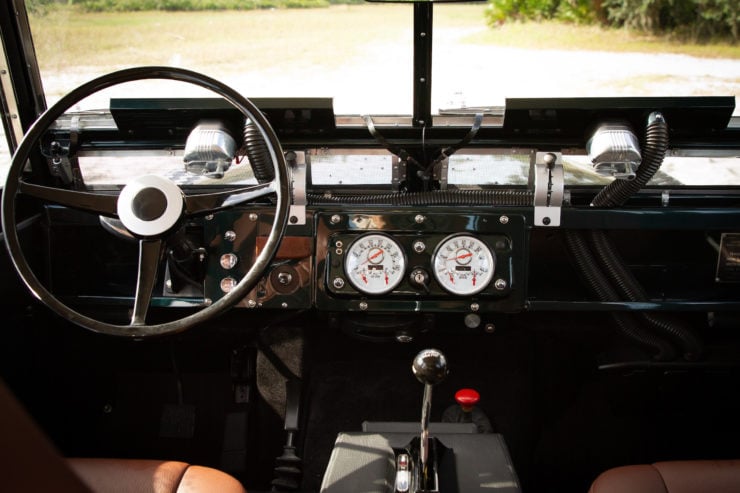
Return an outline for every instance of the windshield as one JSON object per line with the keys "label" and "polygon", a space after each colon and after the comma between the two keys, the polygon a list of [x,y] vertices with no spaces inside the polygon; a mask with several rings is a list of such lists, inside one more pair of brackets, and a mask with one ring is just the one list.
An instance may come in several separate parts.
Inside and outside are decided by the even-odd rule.
{"label": "windshield", "polygon": [[[413,5],[366,3],[305,8],[266,8],[250,10],[181,12],[163,11],[119,12],[135,2],[113,1],[53,3],[31,9],[30,17],[43,83],[50,103],[85,81],[116,69],[140,65],[171,65],[198,71],[227,83],[248,97],[332,97],[336,114],[412,114],[413,41]],[[740,90],[740,47],[720,48],[690,44],[684,48],[644,36],[627,37],[623,31],[564,24],[511,22],[492,27],[486,13],[488,3],[440,4],[434,5],[432,113],[451,107],[504,105],[505,98],[529,97],[736,95]],[[247,1],[234,4],[246,9]]]}
{"label": "windshield", "polygon": [[[335,115],[412,115],[414,108],[414,4],[367,3],[328,4],[323,0],[260,0],[228,1],[173,0],[166,2],[139,0],[32,0],[27,5],[37,58],[48,105],[84,82],[117,69],[143,65],[165,65],[191,69],[222,81],[249,98],[331,97]],[[609,27],[592,16],[587,24],[559,13],[560,20],[522,21],[523,13],[499,13],[503,0],[474,3],[437,3],[433,11],[433,55],[430,106],[432,115],[453,114],[459,110],[501,112],[508,98],[654,96],[736,96],[740,91],[740,48],[726,32],[717,44],[694,40],[678,41],[671,34],[650,35],[628,29]],[[149,82],[132,91],[138,97],[203,96],[200,92],[168,82]],[[81,103],[75,110],[108,109],[108,98],[133,93],[124,88]],[[8,163],[6,147],[0,149],[0,163]]]}

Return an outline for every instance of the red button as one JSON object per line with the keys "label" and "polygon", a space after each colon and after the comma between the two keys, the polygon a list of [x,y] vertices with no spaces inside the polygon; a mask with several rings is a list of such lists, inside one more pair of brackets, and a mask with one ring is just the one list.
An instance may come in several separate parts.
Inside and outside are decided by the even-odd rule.
{"label": "red button", "polygon": [[470,408],[479,402],[480,396],[476,390],[472,389],[465,388],[460,390],[456,392],[455,397],[456,402],[464,408]]}

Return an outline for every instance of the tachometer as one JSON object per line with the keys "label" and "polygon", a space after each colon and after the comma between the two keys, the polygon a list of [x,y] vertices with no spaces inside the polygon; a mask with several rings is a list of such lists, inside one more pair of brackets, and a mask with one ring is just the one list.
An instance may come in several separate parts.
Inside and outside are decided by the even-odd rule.
{"label": "tachometer", "polygon": [[487,245],[477,238],[469,235],[453,235],[443,240],[436,249],[433,255],[433,273],[438,283],[446,290],[453,294],[464,296],[476,294],[486,288],[492,279],[495,268],[495,255]]}
{"label": "tachometer", "polygon": [[359,291],[366,294],[383,294],[392,291],[403,279],[406,269],[406,257],[399,244],[390,237],[382,234],[367,234],[359,238],[351,244],[347,251],[344,264],[346,277],[353,286]]}

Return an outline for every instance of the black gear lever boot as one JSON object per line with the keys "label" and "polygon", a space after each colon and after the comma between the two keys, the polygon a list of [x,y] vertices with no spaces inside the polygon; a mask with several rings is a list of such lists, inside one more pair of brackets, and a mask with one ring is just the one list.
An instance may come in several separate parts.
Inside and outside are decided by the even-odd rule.
{"label": "black gear lever boot", "polygon": [[456,405],[449,406],[444,412],[442,416],[442,422],[457,423],[474,423],[478,433],[493,433],[494,429],[489,419],[483,410],[476,405],[480,399],[480,394],[474,389],[465,388],[459,390],[455,395]]}

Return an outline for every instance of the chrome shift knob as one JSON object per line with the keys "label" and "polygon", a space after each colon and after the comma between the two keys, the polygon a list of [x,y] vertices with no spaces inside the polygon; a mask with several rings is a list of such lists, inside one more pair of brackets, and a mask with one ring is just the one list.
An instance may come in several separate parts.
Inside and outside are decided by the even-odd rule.
{"label": "chrome shift knob", "polygon": [[413,362],[412,366],[412,370],[417,379],[422,383],[426,385],[434,385],[444,380],[448,374],[448,368],[446,359],[443,353],[436,349],[425,349],[418,353]]}

